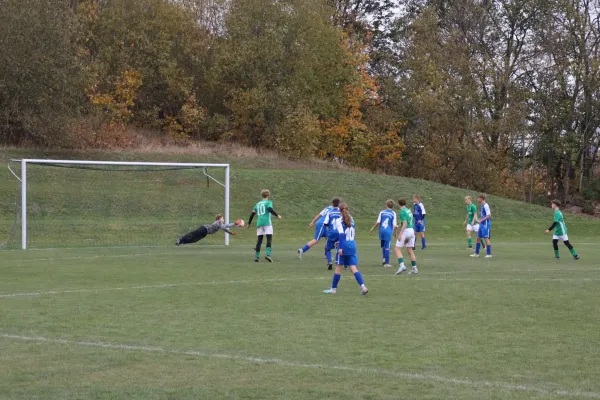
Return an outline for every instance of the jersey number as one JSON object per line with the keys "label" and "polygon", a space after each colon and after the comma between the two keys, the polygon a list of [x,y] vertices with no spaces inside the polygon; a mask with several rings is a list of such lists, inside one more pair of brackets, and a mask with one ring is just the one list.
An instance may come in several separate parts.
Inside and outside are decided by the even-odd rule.
{"label": "jersey number", "polygon": [[259,204],[258,207],[258,213],[259,215],[263,215],[266,214],[266,208],[264,204]]}
{"label": "jersey number", "polygon": [[389,224],[389,220],[387,219],[385,219],[381,225],[384,229],[388,228]]}
{"label": "jersey number", "polygon": [[355,229],[352,227],[348,228],[347,228],[345,232],[346,237],[346,241],[353,241],[355,237]]}

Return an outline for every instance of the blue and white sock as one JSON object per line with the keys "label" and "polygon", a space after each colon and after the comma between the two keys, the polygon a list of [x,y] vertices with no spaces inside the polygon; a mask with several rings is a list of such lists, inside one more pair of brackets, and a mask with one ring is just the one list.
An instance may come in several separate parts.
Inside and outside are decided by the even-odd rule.
{"label": "blue and white sock", "polygon": [[332,289],[336,289],[340,281],[341,277],[341,275],[336,273],[336,274],[333,275],[332,285]]}
{"label": "blue and white sock", "polygon": [[362,286],[364,285],[364,281],[362,276],[360,272],[358,270],[354,275],[356,280],[360,286]]}

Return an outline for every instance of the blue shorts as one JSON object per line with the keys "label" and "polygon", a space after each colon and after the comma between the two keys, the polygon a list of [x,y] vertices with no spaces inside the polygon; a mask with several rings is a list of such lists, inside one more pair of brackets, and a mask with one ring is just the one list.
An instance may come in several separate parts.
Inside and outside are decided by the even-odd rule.
{"label": "blue shorts", "polygon": [[339,253],[336,258],[336,263],[337,265],[341,265],[345,267],[356,266],[358,265],[358,255],[341,255],[340,257]]}
{"label": "blue shorts", "polygon": [[322,224],[317,224],[315,228],[314,240],[315,240],[319,241],[321,238],[329,236],[328,235],[328,230],[326,226],[325,226],[321,223]]}
{"label": "blue shorts", "polygon": [[327,237],[326,250],[331,250],[335,248],[335,245],[338,241],[338,235],[334,235],[336,236],[329,236]]}
{"label": "blue shorts", "polygon": [[379,235],[379,239],[382,241],[392,241],[393,234],[389,233],[380,233]]}
{"label": "blue shorts", "polygon": [[391,246],[391,238],[387,239],[381,239],[380,237],[381,247],[381,248],[386,250],[390,250]]}
{"label": "blue shorts", "polygon": [[485,239],[489,239],[491,235],[491,229],[488,227],[483,227],[481,224],[479,227],[478,234],[478,238]]}
{"label": "blue shorts", "polygon": [[425,219],[424,221],[423,219],[421,224],[415,223],[414,230],[415,233],[424,232],[425,232],[425,224],[426,226]]}

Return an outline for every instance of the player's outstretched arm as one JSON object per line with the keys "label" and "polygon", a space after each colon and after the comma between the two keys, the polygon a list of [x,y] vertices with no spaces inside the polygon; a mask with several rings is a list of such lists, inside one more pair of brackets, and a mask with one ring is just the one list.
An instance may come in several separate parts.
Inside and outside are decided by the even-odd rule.
{"label": "player's outstretched arm", "polygon": [[372,227],[370,230],[370,232],[374,232],[372,231],[380,225],[380,223],[378,222],[376,222]]}
{"label": "player's outstretched arm", "polygon": [[269,213],[273,215],[279,219],[282,219],[282,216],[275,212],[276,211],[272,208],[270,206],[267,210]]}
{"label": "player's outstretched arm", "polygon": [[321,216],[321,213],[318,213],[313,219],[309,225],[311,227],[313,227],[317,221]]}
{"label": "player's outstretched arm", "polygon": [[249,218],[248,224],[248,228],[250,228],[252,221],[256,213],[257,212],[253,210]]}
{"label": "player's outstretched arm", "polygon": [[558,223],[555,220],[553,223],[545,232],[547,234],[551,233],[555,228],[556,227]]}

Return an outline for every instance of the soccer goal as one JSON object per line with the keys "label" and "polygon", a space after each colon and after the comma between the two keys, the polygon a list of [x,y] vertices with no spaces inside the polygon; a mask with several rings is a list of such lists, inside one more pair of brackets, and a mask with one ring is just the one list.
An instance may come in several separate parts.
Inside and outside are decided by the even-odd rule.
{"label": "soccer goal", "polygon": [[[230,179],[230,164],[64,160],[23,159],[13,161],[9,167],[20,184],[20,205],[17,200],[17,226],[20,218],[20,230],[15,228],[15,237],[20,232],[20,245],[22,249],[33,248],[122,246],[164,246],[173,245],[178,237],[199,226],[214,221],[215,215],[222,214],[229,223]],[[219,234],[205,241],[213,244],[222,243]],[[229,237],[225,234],[225,245],[229,245]]]}

